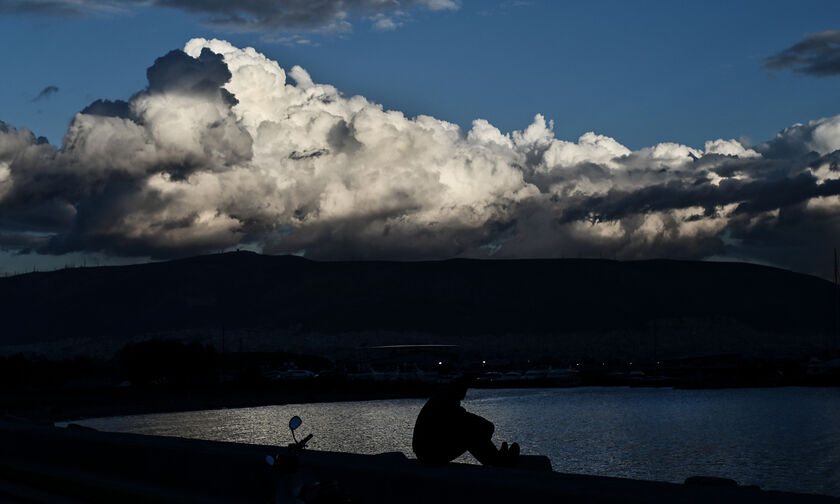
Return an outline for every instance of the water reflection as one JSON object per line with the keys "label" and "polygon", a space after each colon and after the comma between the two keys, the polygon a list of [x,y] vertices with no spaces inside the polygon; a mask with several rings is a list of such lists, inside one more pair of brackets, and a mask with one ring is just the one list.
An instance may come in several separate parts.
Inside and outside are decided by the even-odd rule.
{"label": "water reflection", "polygon": [[[742,484],[757,484],[763,488],[840,495],[840,389],[823,388],[695,390],[605,388],[498,390],[471,390],[463,404],[469,410],[493,421],[496,426],[495,441],[519,441],[524,453],[548,454],[556,471],[680,482],[690,475],[704,475],[734,478]],[[309,446],[314,449],[371,454],[399,450],[411,456],[411,435],[415,419],[424,400],[396,400],[306,404],[90,419],[79,423],[106,430],[264,444],[284,445],[292,441],[287,427],[289,418],[297,413],[304,421],[300,432],[316,434]],[[459,460],[474,463],[468,454]]]}

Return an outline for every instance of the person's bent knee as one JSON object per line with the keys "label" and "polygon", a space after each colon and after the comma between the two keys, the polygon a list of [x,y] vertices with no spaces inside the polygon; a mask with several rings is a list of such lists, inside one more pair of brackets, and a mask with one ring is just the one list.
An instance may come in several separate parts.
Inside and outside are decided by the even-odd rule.
{"label": "person's bent knee", "polygon": [[469,437],[481,439],[486,438],[491,438],[495,430],[494,424],[480,416],[470,413],[468,413],[465,419],[464,431]]}

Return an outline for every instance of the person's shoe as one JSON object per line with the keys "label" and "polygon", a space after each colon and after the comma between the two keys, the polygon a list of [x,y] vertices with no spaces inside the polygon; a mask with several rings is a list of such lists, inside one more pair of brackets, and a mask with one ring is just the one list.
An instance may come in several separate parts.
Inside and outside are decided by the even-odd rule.
{"label": "person's shoe", "polygon": [[510,447],[508,451],[509,456],[511,456],[514,460],[519,457],[520,451],[520,446],[515,441]]}
{"label": "person's shoe", "polygon": [[499,450],[499,454],[498,465],[501,467],[515,467],[520,451],[520,446],[515,442],[508,446],[507,442],[504,442]]}

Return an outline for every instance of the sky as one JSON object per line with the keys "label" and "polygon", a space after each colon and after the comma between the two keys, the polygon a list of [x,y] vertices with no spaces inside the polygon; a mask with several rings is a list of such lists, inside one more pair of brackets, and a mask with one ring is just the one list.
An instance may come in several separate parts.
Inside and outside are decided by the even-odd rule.
{"label": "sky", "polygon": [[840,152],[840,7],[835,0],[677,3],[662,1],[620,2],[416,0],[276,0],[249,3],[202,0],[0,0],[0,53],[4,78],[0,93],[0,209],[0,274],[81,264],[123,263],[245,248],[272,253],[297,253],[316,259],[398,259],[578,257],[747,260],[828,277],[832,250],[840,241]]}

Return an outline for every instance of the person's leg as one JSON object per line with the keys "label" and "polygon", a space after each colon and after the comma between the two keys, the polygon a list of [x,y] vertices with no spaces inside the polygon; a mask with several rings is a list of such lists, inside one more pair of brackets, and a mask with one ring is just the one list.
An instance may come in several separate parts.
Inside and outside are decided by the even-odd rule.
{"label": "person's leg", "polygon": [[492,436],[496,427],[491,422],[477,415],[468,413],[465,422],[465,427],[467,446],[467,450],[480,462],[484,465],[511,467],[515,465],[520,452],[520,448],[518,443],[514,443],[508,448],[506,442],[503,445],[505,449],[499,450],[492,441]]}
{"label": "person's leg", "polygon": [[467,450],[480,462],[484,465],[499,465],[501,457],[499,451],[492,441],[492,436],[495,429],[494,425],[489,421],[477,415],[468,412],[465,419],[464,432]]}
{"label": "person's leg", "polygon": [[496,466],[501,465],[502,459],[498,450],[490,438],[485,440],[477,440],[468,446],[468,450],[478,461],[484,465]]}
{"label": "person's leg", "polygon": [[460,456],[468,450],[463,440],[446,440],[430,449],[424,450],[415,450],[418,460],[425,465],[444,465],[450,462]]}
{"label": "person's leg", "polygon": [[466,452],[468,442],[466,434],[466,426],[457,419],[443,428],[436,428],[421,437],[415,436],[412,441],[413,450],[421,462],[427,465],[441,465],[446,464]]}

